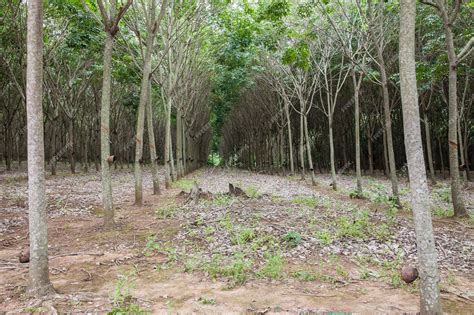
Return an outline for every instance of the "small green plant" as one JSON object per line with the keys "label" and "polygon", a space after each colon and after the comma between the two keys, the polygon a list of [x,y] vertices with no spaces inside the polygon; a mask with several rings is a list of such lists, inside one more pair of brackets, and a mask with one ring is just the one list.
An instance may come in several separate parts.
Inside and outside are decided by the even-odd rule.
{"label": "small green plant", "polygon": [[216,303],[216,302],[215,298],[199,297],[198,302],[199,302],[204,305],[215,305]]}
{"label": "small green plant", "polygon": [[228,206],[232,204],[234,200],[234,199],[232,196],[224,194],[218,194],[213,198],[212,203],[217,206]]}
{"label": "small green plant", "polygon": [[432,211],[434,216],[441,217],[446,217],[453,216],[454,214],[454,212],[452,208],[437,207],[433,207]]}
{"label": "small green plant", "polygon": [[251,248],[254,252],[255,250],[266,247],[265,248],[272,252],[275,252],[279,250],[280,246],[280,240],[273,235],[271,234],[262,233],[253,239],[251,244]]}
{"label": "small green plant", "polygon": [[345,216],[340,217],[336,222],[338,230],[337,229],[337,234],[339,237],[366,238],[369,225],[369,220],[367,211],[360,211],[356,217],[352,220]]}
{"label": "small green plant", "polygon": [[171,206],[162,207],[155,210],[155,214],[158,219],[166,219],[174,217],[176,213],[177,209],[178,208],[174,205],[169,205]]}
{"label": "small green plant", "polygon": [[315,232],[315,236],[319,241],[321,245],[326,246],[330,245],[332,242],[332,236],[330,232],[326,230],[323,230]]}
{"label": "small green plant", "polygon": [[239,245],[250,242],[255,238],[255,233],[253,229],[251,228],[241,228],[237,233],[231,240],[232,244],[239,244]]}
{"label": "small green plant", "polygon": [[302,241],[302,238],[300,234],[296,231],[290,231],[284,236],[284,239],[291,247],[295,247],[299,245]]}
{"label": "small green plant", "polygon": [[251,272],[252,262],[249,258],[248,260],[243,253],[235,253],[231,259],[224,260],[222,256],[218,254],[213,255],[210,261],[202,265],[202,270],[208,273],[210,277],[215,278],[220,276],[227,277],[231,280],[230,287],[243,284],[247,278],[247,274]]}
{"label": "small green plant", "polygon": [[219,225],[225,229],[230,232],[233,231],[234,227],[230,216],[227,212],[226,215],[219,221]]}
{"label": "small green plant", "polygon": [[150,256],[153,252],[160,249],[161,248],[160,244],[156,241],[156,234],[155,236],[154,234],[147,237],[146,243],[144,251],[144,255],[146,256]]}
{"label": "small green plant", "polygon": [[303,205],[314,208],[315,207],[318,205],[318,201],[314,196],[310,196],[300,195],[302,196],[297,196],[292,199],[291,201],[293,204],[302,205]]}
{"label": "small green plant", "polygon": [[108,314],[140,314],[149,314],[149,312],[143,309],[137,304],[132,302],[135,300],[131,294],[131,290],[135,287],[136,277],[136,271],[133,271],[122,274],[119,274],[115,287],[114,292],[113,298],[114,302],[114,307]]}
{"label": "small green plant", "polygon": [[449,187],[447,186],[443,187],[442,185],[440,188],[434,190],[433,193],[435,197],[441,201],[448,203],[451,203],[451,192]]}
{"label": "small green plant", "polygon": [[256,186],[255,185],[251,185],[244,189],[245,194],[250,198],[255,199],[257,199],[261,197],[261,195],[258,190]]}
{"label": "small green plant", "polygon": [[349,273],[344,268],[342,265],[337,265],[336,268],[336,273],[340,276],[346,279],[349,277]]}
{"label": "small green plant", "polygon": [[292,275],[293,277],[302,281],[312,281],[316,280],[317,277],[318,276],[313,273],[308,271],[300,270],[302,271],[297,271],[292,273]]}
{"label": "small green plant", "polygon": [[269,256],[265,264],[261,270],[258,273],[259,276],[276,280],[283,278],[283,271],[284,263],[283,259],[279,254],[275,255]]}
{"label": "small green plant", "polygon": [[196,185],[196,181],[191,179],[182,178],[177,181],[172,183],[172,187],[175,188],[179,188],[185,191],[191,191],[192,188]]}

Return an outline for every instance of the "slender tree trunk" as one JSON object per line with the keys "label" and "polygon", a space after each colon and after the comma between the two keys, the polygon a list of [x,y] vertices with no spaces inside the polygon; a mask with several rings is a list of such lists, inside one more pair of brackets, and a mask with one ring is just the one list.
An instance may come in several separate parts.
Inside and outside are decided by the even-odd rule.
{"label": "slender tree trunk", "polygon": [[292,134],[291,121],[289,111],[289,107],[287,103],[285,102],[284,107],[285,105],[285,115],[287,120],[288,136],[289,154],[290,166],[290,170],[292,176],[294,173],[294,167],[293,148]]}
{"label": "slender tree trunk", "polygon": [[300,114],[300,136],[299,151],[300,167],[301,175],[301,179],[305,180],[304,152],[304,121],[303,116],[304,115]]}
{"label": "slender tree trunk", "polygon": [[69,118],[68,117],[69,122],[68,127],[68,137],[69,155],[70,169],[72,174],[75,174],[75,154],[74,150],[75,146],[74,135],[74,123],[73,119]]}
{"label": "slender tree trunk", "polygon": [[370,134],[367,134],[367,144],[368,156],[369,170],[369,174],[372,175],[373,175],[374,171],[373,162],[373,155],[372,140],[372,136],[371,138]]}
{"label": "slender tree trunk", "polygon": [[430,178],[433,184],[436,184],[435,174],[434,169],[432,153],[431,136],[429,122],[428,117],[426,111],[424,111],[423,114],[424,118],[425,132],[426,141],[426,145],[428,160],[429,170],[430,174]]}
{"label": "slender tree trunk", "polygon": [[337,190],[337,181],[336,177],[335,160],[334,144],[333,137],[333,119],[331,111],[328,115],[329,125],[329,135],[330,155],[330,164],[331,170],[332,188],[333,190]]}
{"label": "slender tree trunk", "polygon": [[165,185],[166,189],[167,189],[171,188],[171,184],[170,157],[170,152],[171,126],[171,96],[168,96],[168,101],[166,105],[166,111],[167,119],[166,117],[165,136],[164,155],[165,177]]}
{"label": "slender tree trunk", "polygon": [[44,296],[54,291],[49,278],[48,247],[48,228],[46,208],[45,172],[44,167],[44,140],[42,100],[43,94],[43,38],[42,34],[43,20],[42,0],[28,0],[27,5],[28,10],[27,17],[27,56],[26,89],[27,125],[28,147],[28,208],[30,253],[28,293],[33,296]]}
{"label": "slender tree trunk", "polygon": [[307,119],[307,117],[305,114],[304,119],[304,124],[306,143],[307,155],[308,157],[309,169],[311,177],[312,185],[316,185],[315,175],[314,173],[312,157],[311,153],[311,149],[310,145]]}
{"label": "slender tree trunk", "polygon": [[111,93],[112,60],[114,37],[108,32],[106,32],[106,36],[104,49],[103,72],[103,78],[101,104],[101,109],[100,148],[101,156],[100,160],[101,168],[102,197],[102,201],[104,209],[104,216],[103,223],[106,228],[111,228],[114,224],[114,213],[112,192],[110,163],[108,159],[110,155],[110,115]]}
{"label": "slender tree trunk", "polygon": [[176,157],[177,177],[178,179],[182,177],[183,176],[182,165],[182,121],[181,112],[179,108],[178,108],[177,112],[176,125]]}
{"label": "slender tree trunk", "polygon": [[424,162],[416,79],[415,54],[415,30],[416,2],[411,0],[401,0],[399,53],[400,67],[400,80],[403,116],[405,141],[407,156],[412,205],[416,237],[420,277],[421,281],[420,288],[420,314],[442,314],[440,300],[439,281],[436,250],[430,211],[432,205],[426,177],[426,170]]}
{"label": "slender tree trunk", "polygon": [[384,172],[387,177],[389,177],[390,170],[389,169],[388,153],[387,148],[387,140],[385,127],[383,126],[383,144],[384,162]]}
{"label": "slender tree trunk", "polygon": [[452,31],[447,12],[442,11],[442,15],[445,26],[444,25],[449,63],[449,113],[448,130],[449,164],[451,180],[451,190],[453,207],[455,216],[463,216],[467,215],[459,181],[458,143],[457,130],[458,111],[457,104],[457,59],[455,51]]}
{"label": "slender tree trunk", "polygon": [[361,172],[360,149],[360,129],[359,106],[359,92],[360,84],[358,84],[355,72],[353,68],[352,73],[352,78],[354,89],[354,101],[355,109],[354,107],[355,130],[355,147],[356,173],[357,191],[357,195],[362,196],[362,176]]}
{"label": "slender tree trunk", "polygon": [[51,170],[51,175],[56,175],[56,159],[57,159],[55,154],[56,150],[56,140],[57,136],[56,135],[56,131],[55,120],[53,120],[52,123],[52,128],[51,133],[52,131],[51,140],[51,158],[50,162]]}
{"label": "slender tree trunk", "polygon": [[460,119],[458,119],[458,124],[457,122],[458,127],[459,147],[459,152],[460,156],[461,164],[463,167],[464,168],[462,172],[464,182],[467,183],[467,175],[465,158],[464,154],[463,141],[461,125]]}
{"label": "slender tree trunk", "polygon": [[143,206],[143,184],[142,179],[143,149],[144,121],[145,119],[145,109],[148,101],[149,91],[148,93],[149,85],[149,79],[151,71],[151,59],[153,48],[154,36],[150,31],[146,41],[146,48],[143,67],[140,96],[137,119],[136,132],[135,160],[134,163],[135,185],[135,205],[139,206]]}
{"label": "slender tree trunk", "polygon": [[382,86],[383,98],[383,106],[385,121],[386,140],[388,157],[390,178],[392,186],[392,193],[395,200],[398,205],[400,205],[399,195],[398,188],[398,182],[396,172],[396,167],[394,151],[393,147],[392,130],[392,121],[391,116],[389,96],[388,85],[388,81],[385,70],[385,66],[382,53],[379,49],[379,55],[378,57],[380,65],[380,70]]}
{"label": "slender tree trunk", "polygon": [[158,171],[157,156],[156,152],[154,131],[153,124],[153,116],[151,90],[151,83],[148,89],[149,94],[148,98],[146,114],[149,146],[151,165],[152,163],[153,194],[158,196],[161,192],[160,191]]}
{"label": "slender tree trunk", "polygon": [[442,148],[441,142],[441,138],[439,136],[438,139],[438,144],[440,160],[440,172],[443,178],[444,178],[444,162]]}

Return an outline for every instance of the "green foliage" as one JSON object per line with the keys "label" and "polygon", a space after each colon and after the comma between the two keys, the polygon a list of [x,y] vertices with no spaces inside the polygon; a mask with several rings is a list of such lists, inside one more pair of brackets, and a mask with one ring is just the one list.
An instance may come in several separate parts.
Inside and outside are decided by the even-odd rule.
{"label": "green foliage", "polygon": [[241,285],[247,280],[248,275],[251,271],[252,261],[244,256],[244,254],[240,253],[236,253],[233,257],[225,259],[220,255],[213,255],[210,261],[203,263],[202,270],[208,273],[210,277],[214,278],[221,277],[227,277],[231,281],[230,286],[234,286]]}
{"label": "green foliage", "polygon": [[255,237],[256,236],[254,230],[251,228],[240,228],[234,237],[232,237],[231,242],[233,244],[237,244],[239,245],[251,242]]}
{"label": "green foliage", "polygon": [[253,199],[256,199],[261,197],[261,195],[258,191],[258,188],[254,185],[250,185],[244,189],[245,194],[249,197]]}
{"label": "green foliage", "polygon": [[301,243],[302,239],[301,235],[296,231],[290,231],[284,236],[284,240],[292,247],[296,247],[297,246]]}
{"label": "green foliage", "polygon": [[297,271],[292,273],[292,276],[297,279],[303,281],[313,281],[317,279],[317,275],[312,272],[301,270],[302,271]]}
{"label": "green foliage", "polygon": [[177,181],[172,183],[172,187],[175,188],[179,188],[185,191],[189,191],[196,185],[196,181],[192,179],[182,178]]}
{"label": "green foliage", "polygon": [[321,245],[326,246],[330,245],[332,242],[333,241],[331,233],[327,230],[321,230],[316,232],[315,231],[315,236],[319,241]]}
{"label": "green foliage", "polygon": [[266,262],[262,269],[258,271],[258,275],[265,278],[268,278],[276,280],[282,279],[284,275],[283,273],[284,261],[282,257],[278,254],[274,255],[272,255],[268,257]]}
{"label": "green foliage", "polygon": [[231,196],[227,194],[218,194],[216,195],[215,195],[212,201],[213,204],[217,206],[227,206],[231,205],[234,201],[234,198]]}
{"label": "green foliage", "polygon": [[292,203],[300,205],[303,205],[314,208],[315,207],[318,205],[318,200],[313,196],[296,196],[298,197],[294,197],[291,201]]}
{"label": "green foliage", "polygon": [[150,314],[150,312],[143,309],[137,304],[132,302],[134,300],[131,292],[135,286],[136,278],[136,273],[137,272],[133,271],[122,274],[119,274],[115,287],[114,292],[113,298],[114,308],[109,312],[107,314],[119,315],[124,314]]}
{"label": "green foliage", "polygon": [[175,215],[177,211],[177,207],[174,205],[170,205],[168,206],[162,207],[155,210],[155,214],[158,219],[166,219],[173,218]]}

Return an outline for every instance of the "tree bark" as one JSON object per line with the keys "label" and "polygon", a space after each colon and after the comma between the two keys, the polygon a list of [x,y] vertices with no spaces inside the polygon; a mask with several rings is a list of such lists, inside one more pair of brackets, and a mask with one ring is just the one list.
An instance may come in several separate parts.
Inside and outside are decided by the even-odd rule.
{"label": "tree bark", "polygon": [[444,23],[445,34],[447,51],[449,63],[449,107],[448,134],[449,160],[449,165],[451,180],[451,192],[454,211],[454,216],[465,216],[467,213],[464,202],[459,181],[458,143],[457,128],[458,113],[457,100],[457,55],[456,57],[452,28],[452,22],[449,17],[444,2],[438,1],[438,9]]}
{"label": "tree bark", "polygon": [[429,169],[431,182],[436,185],[436,181],[433,162],[432,151],[431,139],[431,135],[428,117],[426,111],[423,112],[424,117],[425,133],[426,141],[426,145]]}
{"label": "tree bark", "polygon": [[147,122],[148,136],[150,156],[152,167],[153,191],[153,195],[158,195],[161,193],[160,189],[158,171],[157,156],[156,151],[154,131],[153,124],[153,116],[151,90],[151,83],[149,89],[149,93],[147,105],[146,116]]}
{"label": "tree bark", "polygon": [[143,206],[143,185],[142,181],[143,147],[144,123],[145,117],[145,110],[148,99],[149,91],[148,93],[151,68],[151,57],[153,49],[154,37],[153,33],[148,31],[148,36],[146,42],[145,55],[144,60],[139,103],[138,109],[136,129],[136,135],[135,158],[134,164],[135,184],[135,205],[139,206]]}
{"label": "tree bark", "polygon": [[352,68],[352,77],[354,92],[354,108],[355,130],[355,150],[356,170],[357,194],[362,197],[362,181],[360,157],[360,129],[359,106],[359,94],[360,84],[357,80],[355,71]]}
{"label": "tree bark", "polygon": [[431,198],[427,183],[423,151],[417,92],[415,58],[415,30],[416,2],[411,0],[401,0],[399,52],[400,68],[400,81],[405,141],[407,156],[413,213],[417,244],[420,277],[421,281],[420,288],[420,314],[442,314],[440,299],[437,259],[430,210],[432,205]]}
{"label": "tree bark", "polygon": [[101,156],[100,160],[101,168],[102,197],[102,201],[104,209],[104,214],[103,223],[106,228],[111,228],[114,224],[114,214],[110,166],[108,159],[110,155],[110,115],[111,93],[112,58],[114,38],[109,32],[106,32],[106,37],[104,49],[103,74],[101,105],[101,115],[100,142]]}
{"label": "tree bark", "polygon": [[27,5],[27,60],[26,83],[27,128],[28,142],[28,207],[30,252],[28,293],[33,296],[43,296],[53,292],[52,286],[49,277],[47,216],[46,209],[46,192],[45,185],[44,152],[43,109],[42,107],[43,87],[43,38],[42,34],[43,20],[42,0],[28,0]]}

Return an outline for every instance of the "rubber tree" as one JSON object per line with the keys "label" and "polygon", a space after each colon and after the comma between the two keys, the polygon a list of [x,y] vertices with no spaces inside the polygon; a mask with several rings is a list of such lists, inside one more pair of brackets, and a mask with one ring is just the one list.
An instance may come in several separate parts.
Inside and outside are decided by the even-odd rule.
{"label": "rubber tree", "polygon": [[416,236],[419,270],[421,282],[420,287],[420,314],[442,314],[440,299],[437,257],[430,210],[432,206],[431,197],[427,182],[423,152],[416,76],[415,53],[415,28],[416,2],[411,0],[400,0],[399,60],[400,64],[400,83],[402,104],[405,144],[409,174],[412,207]]}
{"label": "rubber tree", "polygon": [[27,55],[26,88],[28,166],[28,209],[30,252],[28,293],[33,296],[44,296],[54,291],[49,278],[48,245],[48,229],[46,208],[47,202],[45,184],[44,155],[43,110],[42,104],[43,96],[43,14],[43,0],[29,0],[27,4]]}
{"label": "rubber tree", "polygon": [[448,97],[449,116],[448,125],[449,164],[451,181],[451,194],[454,211],[454,216],[466,216],[467,212],[464,201],[461,188],[460,181],[458,154],[459,147],[458,136],[458,106],[457,83],[457,69],[462,60],[470,56],[474,49],[474,38],[473,36],[457,54],[455,48],[453,26],[459,16],[463,0],[455,0],[451,6],[446,0],[423,0],[422,3],[429,5],[435,8],[438,14],[442,20],[444,25],[446,48],[449,63],[448,78],[449,82]]}
{"label": "rubber tree", "polygon": [[[131,5],[133,0],[127,0],[127,2],[118,8],[117,4],[121,1],[113,0],[97,0],[97,4],[101,18],[97,17],[103,25],[106,35],[103,54],[103,66],[102,89],[100,115],[100,154],[102,193],[102,201],[104,209],[104,219],[103,223],[105,227],[110,227],[114,225],[114,214],[110,166],[114,159],[110,154],[110,118],[111,96],[112,74],[112,61],[113,49],[115,38],[119,30],[119,23]],[[85,8],[92,13],[90,7],[86,4],[85,0],[81,0]]]}

